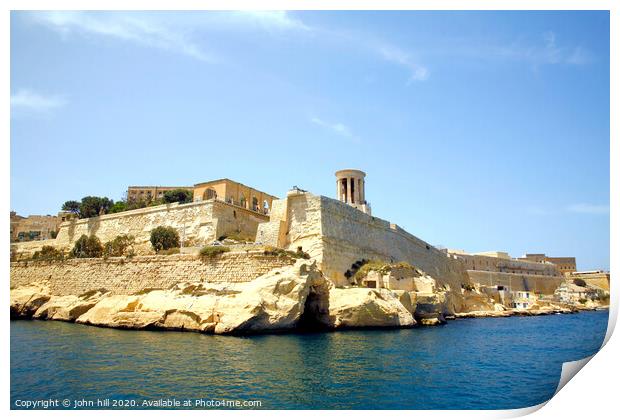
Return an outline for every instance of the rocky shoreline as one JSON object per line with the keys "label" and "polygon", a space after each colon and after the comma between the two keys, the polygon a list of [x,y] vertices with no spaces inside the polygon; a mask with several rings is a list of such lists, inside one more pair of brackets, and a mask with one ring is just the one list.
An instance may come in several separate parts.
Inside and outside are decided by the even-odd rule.
{"label": "rocky shoreline", "polygon": [[72,295],[59,296],[51,294],[45,282],[13,288],[10,292],[11,302],[10,307],[11,319],[32,319],[65,321],[110,328],[178,330],[217,334],[245,334],[308,329],[398,328],[440,325],[451,319],[483,317],[531,316],[575,312],[594,308],[552,305],[530,310],[513,310],[484,300],[484,296],[477,294],[458,295],[445,292],[429,295],[394,290],[361,288],[335,288],[312,263],[300,261],[290,266],[274,270],[250,282],[242,283],[179,283],[168,289],[146,289],[130,295],[112,294],[104,289],[93,290],[78,296]]}

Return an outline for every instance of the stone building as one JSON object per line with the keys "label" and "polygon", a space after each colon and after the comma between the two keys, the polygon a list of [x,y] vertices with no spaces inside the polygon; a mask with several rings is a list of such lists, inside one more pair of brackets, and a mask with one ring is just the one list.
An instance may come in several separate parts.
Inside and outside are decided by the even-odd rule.
{"label": "stone building", "polygon": [[15,211],[10,211],[10,242],[20,241],[45,240],[53,238],[57,234],[62,218],[59,216],[45,215],[31,215],[27,217],[18,215]]}
{"label": "stone building", "polygon": [[193,188],[193,197],[194,202],[215,199],[222,201],[260,213],[268,214],[273,200],[278,198],[277,197],[226,178],[195,184]]}
{"label": "stone building", "polygon": [[524,256],[517,259],[522,261],[545,262],[551,263],[555,265],[563,276],[577,271],[576,262],[576,257],[549,257],[544,254],[527,254]]}
{"label": "stone building", "polygon": [[177,187],[169,186],[164,187],[160,186],[132,186],[128,187],[127,196],[127,201],[149,201],[163,198],[165,192],[178,189],[185,189],[193,192],[193,202],[215,199],[254,211],[267,214],[271,206],[272,201],[278,198],[274,196],[232,180],[225,178],[215,180],[196,184],[190,187],[176,186]]}
{"label": "stone building", "polygon": [[500,251],[483,252],[470,254],[460,250],[446,250],[449,256],[462,260],[467,270],[476,271],[485,271],[505,273],[531,275],[554,276],[559,276],[560,272],[556,266],[552,263],[515,259],[511,258],[508,253]]}

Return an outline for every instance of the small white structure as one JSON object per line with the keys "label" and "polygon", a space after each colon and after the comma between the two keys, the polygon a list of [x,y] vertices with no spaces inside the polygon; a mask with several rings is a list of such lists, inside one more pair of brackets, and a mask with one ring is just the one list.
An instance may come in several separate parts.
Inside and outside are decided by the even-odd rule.
{"label": "small white structure", "polygon": [[532,305],[536,303],[537,299],[535,294],[529,291],[515,291],[511,293],[512,297],[512,307],[516,309],[529,309]]}

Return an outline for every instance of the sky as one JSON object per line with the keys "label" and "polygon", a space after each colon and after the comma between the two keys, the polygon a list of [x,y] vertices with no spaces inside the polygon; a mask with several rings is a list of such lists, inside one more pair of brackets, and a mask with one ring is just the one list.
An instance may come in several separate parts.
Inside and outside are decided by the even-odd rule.
{"label": "sky", "polygon": [[527,252],[576,257],[578,269],[609,269],[610,133],[609,13],[605,11],[493,12],[247,12],[11,12],[11,208],[21,214],[56,214],[64,201],[91,195],[122,199],[128,185],[188,185],[226,177],[283,198],[294,184],[315,194],[335,197],[335,170],[354,167],[366,171],[366,195],[375,216],[391,221],[431,244],[474,252],[501,250],[518,257]]}

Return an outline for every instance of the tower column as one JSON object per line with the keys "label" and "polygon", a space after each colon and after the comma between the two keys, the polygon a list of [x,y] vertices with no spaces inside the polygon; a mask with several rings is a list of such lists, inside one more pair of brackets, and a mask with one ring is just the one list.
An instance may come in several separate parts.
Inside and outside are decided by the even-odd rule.
{"label": "tower column", "polygon": [[370,208],[365,202],[365,173],[361,171],[353,169],[345,169],[336,172],[337,184],[337,199],[342,202],[346,203],[370,215]]}

